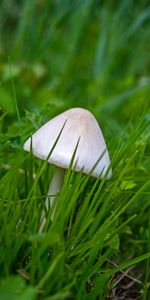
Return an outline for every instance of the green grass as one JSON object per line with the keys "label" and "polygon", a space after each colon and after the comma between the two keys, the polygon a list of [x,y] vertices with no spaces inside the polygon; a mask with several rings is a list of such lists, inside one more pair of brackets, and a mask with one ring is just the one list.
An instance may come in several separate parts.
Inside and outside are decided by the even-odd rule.
{"label": "green grass", "polygon": [[[3,0],[0,11],[0,122],[0,300],[41,299],[47,300],[66,299],[108,299],[115,287],[119,290],[123,284],[134,283],[131,289],[140,294],[139,299],[149,300],[150,296],[149,286],[150,282],[149,272],[150,256],[150,175],[150,143],[149,127],[150,123],[150,79],[149,75],[150,59],[149,45],[150,41],[150,9],[148,1],[95,1],[91,0],[79,1],[19,1],[11,0],[8,6]],[[52,209],[47,212],[47,220],[44,232],[39,234],[40,215],[43,208],[49,184],[55,171],[55,167],[34,157],[32,153],[26,154],[23,150],[23,144],[27,137],[48,120],[65,110],[77,106],[89,109],[96,117],[103,131],[109,150],[113,172],[112,180],[97,180],[81,173],[77,173],[70,169],[66,173],[64,184],[60,193],[57,210],[53,222],[51,222]],[[128,281],[122,283],[121,276]],[[130,299],[126,292],[126,299]]]}

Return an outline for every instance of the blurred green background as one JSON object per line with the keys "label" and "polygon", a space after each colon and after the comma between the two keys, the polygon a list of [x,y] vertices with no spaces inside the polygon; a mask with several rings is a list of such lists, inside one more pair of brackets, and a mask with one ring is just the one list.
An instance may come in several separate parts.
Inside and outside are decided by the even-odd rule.
{"label": "blurred green background", "polygon": [[[0,79],[0,107],[11,115],[15,115],[15,109],[11,74],[13,78],[18,104],[21,115],[25,115],[25,109],[39,114],[40,110],[46,107],[46,114],[50,117],[70,107],[81,106],[89,109],[93,112],[104,127],[106,126],[110,136],[115,133],[119,133],[129,120],[137,118],[149,103],[150,80],[149,76],[150,66],[150,10],[149,1],[142,1],[122,0],[117,1],[69,0],[49,0],[45,1],[39,0],[26,1],[6,0],[1,0],[0,11]],[[11,75],[8,61],[10,56]]]}

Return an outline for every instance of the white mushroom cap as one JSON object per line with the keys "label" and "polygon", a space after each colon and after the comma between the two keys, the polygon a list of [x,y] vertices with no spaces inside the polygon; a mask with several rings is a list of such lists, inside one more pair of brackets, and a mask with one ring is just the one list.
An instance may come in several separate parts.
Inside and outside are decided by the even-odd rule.
{"label": "white mushroom cap", "polygon": [[[75,156],[75,161],[77,161],[75,166],[75,170],[78,171],[83,170],[83,172],[87,174],[90,173],[93,167],[101,156],[100,160],[92,172],[91,176],[97,177],[100,175],[101,179],[104,176],[110,164],[109,156],[103,135],[98,123],[92,113],[82,108],[73,108],[66,111],[54,118],[49,121],[35,132],[32,136],[32,151],[35,156],[41,159],[46,160],[64,124],[65,124],[60,136],[54,149],[51,155],[48,160],[48,162],[53,164],[62,168],[68,169],[74,152],[79,139],[79,142]],[[30,151],[31,137],[24,143],[24,150]],[[111,168],[106,178],[109,179],[112,174]]]}

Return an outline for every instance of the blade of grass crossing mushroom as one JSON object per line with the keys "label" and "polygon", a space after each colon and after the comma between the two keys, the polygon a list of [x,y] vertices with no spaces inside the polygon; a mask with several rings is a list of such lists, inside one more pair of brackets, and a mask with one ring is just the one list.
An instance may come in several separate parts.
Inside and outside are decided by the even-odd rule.
{"label": "blade of grass crossing mushroom", "polygon": [[[30,199],[38,183],[40,177],[44,171],[46,166],[47,166],[48,160],[54,150],[59,139],[66,123],[67,122],[65,122],[62,127],[58,136],[56,139],[56,140],[53,146],[48,155],[46,160],[44,161],[43,161],[42,165],[39,170],[34,181],[32,186],[28,194],[27,199],[28,201],[29,197]],[[28,218],[30,211],[29,213],[29,209],[26,215],[26,219]],[[32,197],[32,200],[31,202],[30,200],[30,205],[32,205],[32,202],[33,200],[34,202],[34,197]]]}

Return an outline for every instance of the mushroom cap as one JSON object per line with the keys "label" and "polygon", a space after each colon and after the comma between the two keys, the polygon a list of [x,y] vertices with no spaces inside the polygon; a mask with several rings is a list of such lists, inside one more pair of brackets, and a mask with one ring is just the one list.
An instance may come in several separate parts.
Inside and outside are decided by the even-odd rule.
{"label": "mushroom cap", "polygon": [[[73,155],[78,142],[79,142],[75,155],[75,161],[76,163],[74,167],[76,171],[82,171],[87,174],[92,171],[91,175],[94,177],[98,177],[103,178],[110,164],[110,161],[108,152],[102,132],[95,118],[92,113],[85,109],[81,108],[73,108],[66,111],[55,117],[49,121],[44,125],[37,130],[32,136],[32,151],[35,156],[41,159],[46,160],[51,150],[55,143],[58,136],[60,136],[48,160],[48,162],[53,164],[62,168],[68,169]],[[31,146],[31,137],[27,139],[24,145],[24,150],[30,151]],[[107,175],[107,179],[111,178],[112,173],[111,168]],[[92,170],[93,166],[97,163],[96,167]],[[64,124],[62,132],[61,131]]]}

